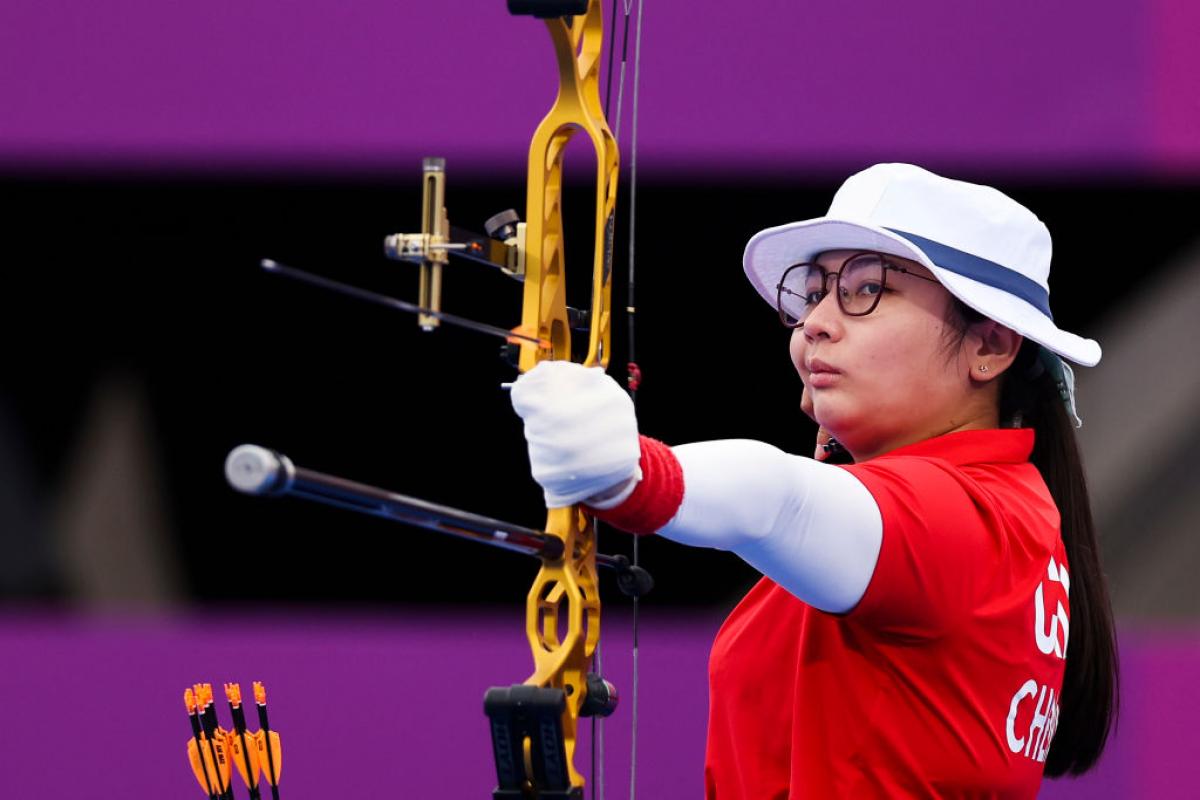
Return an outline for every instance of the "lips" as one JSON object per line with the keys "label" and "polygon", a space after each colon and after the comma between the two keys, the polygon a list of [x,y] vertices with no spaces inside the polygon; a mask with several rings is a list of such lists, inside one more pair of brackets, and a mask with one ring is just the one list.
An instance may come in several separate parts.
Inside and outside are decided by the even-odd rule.
{"label": "lips", "polygon": [[809,371],[814,374],[822,373],[841,374],[840,370],[825,362],[816,358],[806,361],[806,366]]}
{"label": "lips", "polygon": [[815,358],[806,361],[805,367],[810,371],[808,385],[814,389],[827,388],[837,383],[841,376],[841,371],[826,362]]}

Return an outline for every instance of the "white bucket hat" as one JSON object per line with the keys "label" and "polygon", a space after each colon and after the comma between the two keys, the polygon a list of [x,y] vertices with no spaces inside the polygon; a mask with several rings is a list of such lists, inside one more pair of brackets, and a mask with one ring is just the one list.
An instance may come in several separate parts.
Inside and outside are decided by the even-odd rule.
{"label": "white bucket hat", "polygon": [[1057,328],[1050,311],[1048,280],[1052,248],[1049,230],[1031,211],[994,188],[945,178],[911,164],[878,164],[849,177],[837,192],[826,216],[770,228],[757,233],[747,244],[742,263],[752,285],[774,308],[780,275],[793,264],[814,259],[820,252],[837,249],[872,250],[916,261],[928,268],[949,292],[972,308],[1060,356],[1084,366],[1094,366],[1102,358],[1099,343]]}

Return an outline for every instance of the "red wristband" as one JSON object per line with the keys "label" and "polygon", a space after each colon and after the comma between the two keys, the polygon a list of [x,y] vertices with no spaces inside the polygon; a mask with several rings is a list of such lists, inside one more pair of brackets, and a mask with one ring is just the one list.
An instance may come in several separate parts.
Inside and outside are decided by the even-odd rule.
{"label": "red wristband", "polygon": [[664,443],[643,435],[639,437],[641,453],[639,463],[643,477],[630,496],[618,506],[605,510],[599,510],[588,507],[588,511],[599,520],[618,528],[639,535],[650,534],[665,526],[676,514],[682,502],[684,491],[682,467],[670,448]]}

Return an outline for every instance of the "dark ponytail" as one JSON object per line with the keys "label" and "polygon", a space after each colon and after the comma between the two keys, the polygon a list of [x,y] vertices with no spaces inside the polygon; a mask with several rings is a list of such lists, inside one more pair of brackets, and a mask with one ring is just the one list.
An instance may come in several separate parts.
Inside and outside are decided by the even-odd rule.
{"label": "dark ponytail", "polygon": [[[1036,442],[1030,459],[1041,474],[1059,510],[1070,578],[1070,629],[1058,724],[1045,764],[1046,776],[1080,775],[1097,763],[1116,719],[1118,707],[1118,668],[1115,631],[1106,579],[1102,571],[1084,471],[1073,424],[1053,378],[1039,363],[1039,345],[1026,339],[1012,365],[1003,377],[999,406],[1001,424],[1034,428]],[[985,318],[955,299],[951,325],[965,337],[969,325]]]}

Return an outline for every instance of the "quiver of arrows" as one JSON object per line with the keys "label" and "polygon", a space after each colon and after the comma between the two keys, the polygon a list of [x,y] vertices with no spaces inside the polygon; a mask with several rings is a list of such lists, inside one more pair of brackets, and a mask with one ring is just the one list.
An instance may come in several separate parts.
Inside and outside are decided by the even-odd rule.
{"label": "quiver of arrows", "polygon": [[265,688],[257,681],[253,685],[261,730],[253,732],[247,730],[240,686],[233,682],[224,686],[233,722],[233,729],[227,730],[220,726],[215,709],[211,684],[197,684],[186,690],[184,697],[192,732],[187,748],[189,761],[198,783],[211,800],[234,800],[232,773],[235,768],[248,788],[250,800],[261,800],[262,795],[259,786],[261,773],[271,789],[272,800],[279,800],[279,779],[281,768],[281,745],[278,733],[270,730],[267,712]]}

